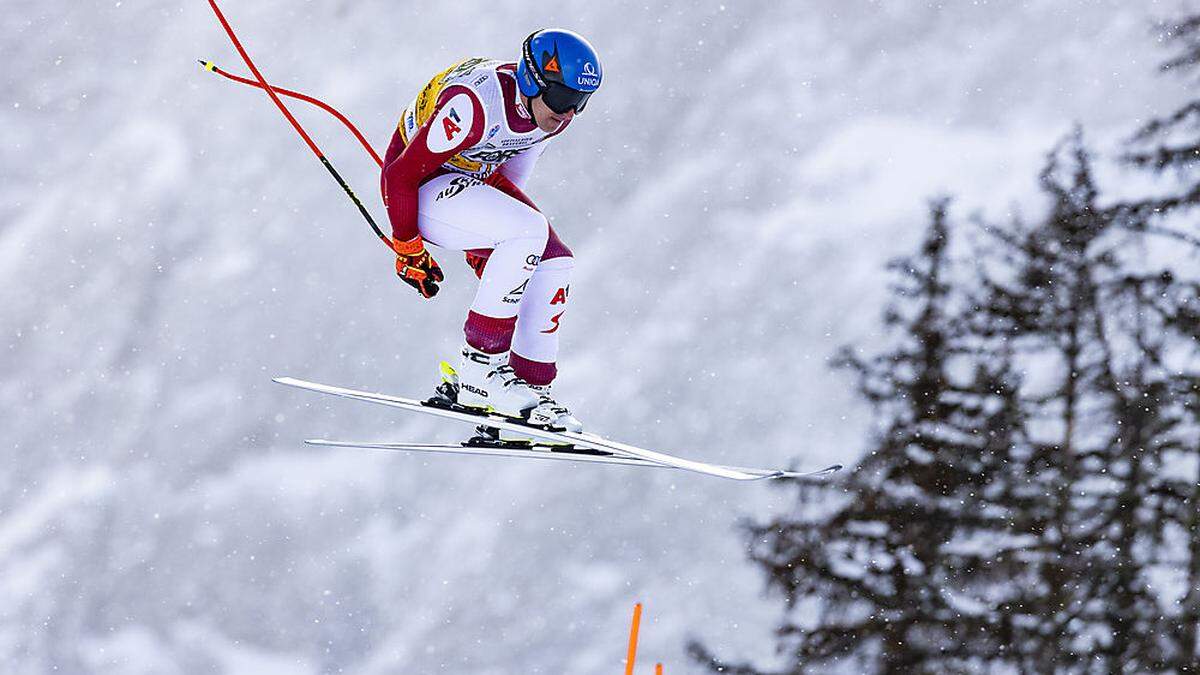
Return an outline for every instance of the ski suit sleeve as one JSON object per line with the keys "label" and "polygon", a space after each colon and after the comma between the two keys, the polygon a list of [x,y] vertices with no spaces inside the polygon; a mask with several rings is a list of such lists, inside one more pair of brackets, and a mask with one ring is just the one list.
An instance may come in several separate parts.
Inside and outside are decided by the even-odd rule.
{"label": "ski suit sleeve", "polygon": [[535,165],[549,143],[545,141],[536,145],[527,151],[505,162],[499,167],[499,171],[519,189],[524,190]]}
{"label": "ski suit sleeve", "polygon": [[439,95],[435,106],[428,119],[416,132],[400,155],[384,167],[382,180],[385,201],[394,239],[401,242],[407,242],[417,237],[418,190],[422,181],[453,156],[479,142],[486,126],[484,109],[476,93],[466,86],[454,84],[445,88]]}

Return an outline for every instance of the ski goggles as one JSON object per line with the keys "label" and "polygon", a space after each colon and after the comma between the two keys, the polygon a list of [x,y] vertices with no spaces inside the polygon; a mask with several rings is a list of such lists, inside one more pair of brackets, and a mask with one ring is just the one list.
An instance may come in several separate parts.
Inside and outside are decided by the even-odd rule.
{"label": "ski goggles", "polygon": [[573,108],[577,114],[582,113],[592,92],[584,92],[573,89],[561,83],[555,82],[547,82],[541,93],[543,101],[550,110],[559,115],[565,114]]}

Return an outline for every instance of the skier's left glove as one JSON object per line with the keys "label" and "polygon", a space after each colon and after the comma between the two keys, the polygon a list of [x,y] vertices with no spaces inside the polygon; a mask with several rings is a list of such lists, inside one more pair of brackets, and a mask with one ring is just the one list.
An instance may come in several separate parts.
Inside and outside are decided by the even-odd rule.
{"label": "skier's left glove", "polygon": [[439,290],[437,283],[444,280],[444,275],[440,267],[426,249],[419,235],[408,241],[392,240],[392,246],[397,255],[396,266],[396,272],[401,279],[415,289],[425,298],[433,298]]}

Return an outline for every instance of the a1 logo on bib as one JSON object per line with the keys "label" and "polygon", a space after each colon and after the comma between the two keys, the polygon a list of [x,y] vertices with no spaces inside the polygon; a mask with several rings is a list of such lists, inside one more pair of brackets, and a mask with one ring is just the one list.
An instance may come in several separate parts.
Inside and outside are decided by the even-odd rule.
{"label": "a1 logo on bib", "polygon": [[434,119],[427,135],[427,147],[434,153],[446,152],[459,146],[472,127],[474,110],[474,105],[469,95],[460,93],[450,98]]}

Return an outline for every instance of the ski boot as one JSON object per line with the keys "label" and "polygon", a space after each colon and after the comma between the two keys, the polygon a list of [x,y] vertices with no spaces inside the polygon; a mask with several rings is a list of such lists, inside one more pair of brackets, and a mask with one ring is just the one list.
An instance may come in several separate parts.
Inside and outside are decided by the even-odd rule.
{"label": "ski boot", "polygon": [[470,409],[496,413],[524,421],[530,411],[540,405],[541,397],[523,379],[519,378],[507,363],[508,353],[488,354],[465,345],[462,351],[460,363],[457,369],[445,362],[441,363],[442,384],[438,387],[435,402],[443,404],[449,403]]}
{"label": "ski boot", "polygon": [[551,393],[550,385],[526,385],[539,396],[538,404],[530,411],[528,420],[530,424],[575,432],[581,432],[583,428],[582,424],[566,407],[555,401]]}
{"label": "ski boot", "polygon": [[[567,431],[578,432],[582,431],[582,423],[572,415],[568,409],[555,401],[551,395],[549,385],[527,385],[529,389],[535,391],[539,397],[538,404],[528,412],[527,424],[555,431]],[[516,445],[526,443],[544,447],[548,449],[570,449],[574,446],[566,441],[558,442],[541,439],[516,431],[493,429],[496,439],[506,444]]]}

